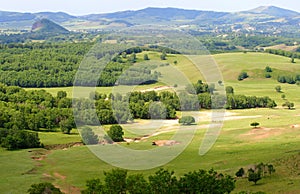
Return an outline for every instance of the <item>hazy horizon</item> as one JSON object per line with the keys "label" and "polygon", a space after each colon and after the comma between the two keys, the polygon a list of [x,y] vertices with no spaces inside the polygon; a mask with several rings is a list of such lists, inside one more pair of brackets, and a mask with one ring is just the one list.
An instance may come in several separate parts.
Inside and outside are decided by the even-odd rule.
{"label": "hazy horizon", "polygon": [[244,0],[242,4],[238,3],[234,0],[227,0],[225,4],[223,0],[216,0],[212,2],[195,2],[195,0],[180,1],[178,0],[167,0],[163,1],[157,0],[145,0],[137,2],[132,3],[132,0],[109,0],[88,0],[84,1],[80,0],[73,0],[72,3],[65,1],[58,0],[44,1],[41,5],[41,1],[37,0],[25,0],[27,1],[12,0],[8,1],[0,0],[1,4],[0,11],[23,12],[28,12],[32,13],[41,12],[64,12],[69,14],[78,16],[83,15],[92,14],[107,13],[130,10],[138,10],[150,7],[166,8],[167,7],[177,8],[193,10],[201,10],[225,12],[233,12],[244,11],[256,8],[262,6],[274,6],[298,12],[300,12],[300,1],[289,0],[285,1],[277,0]]}

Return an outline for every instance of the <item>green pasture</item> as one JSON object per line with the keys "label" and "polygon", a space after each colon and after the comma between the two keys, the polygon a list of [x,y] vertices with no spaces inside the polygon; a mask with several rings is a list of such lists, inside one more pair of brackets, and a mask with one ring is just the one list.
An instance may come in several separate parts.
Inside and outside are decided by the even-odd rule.
{"label": "green pasture", "polygon": [[[261,53],[230,53],[224,54],[212,55],[223,74],[225,86],[232,86],[236,94],[263,96],[268,96],[275,100],[279,107],[269,109],[228,110],[219,137],[209,152],[202,156],[198,154],[200,146],[208,127],[199,127],[192,141],[182,154],[162,167],[175,171],[177,175],[182,175],[188,171],[213,168],[218,171],[232,175],[241,167],[247,168],[252,165],[262,162],[271,163],[275,166],[276,171],[275,175],[265,177],[255,185],[246,179],[237,179],[235,193],[242,191],[263,191],[267,193],[300,193],[299,165],[300,157],[299,153],[300,141],[300,87],[296,85],[280,84],[274,79],[267,79],[260,75],[266,66],[286,72],[300,72],[300,66],[299,62],[292,64],[289,58]],[[47,181],[54,183],[68,193],[75,193],[84,188],[86,180],[99,177],[103,179],[103,172],[115,168],[100,160],[85,146],[72,147],[72,148],[52,150],[35,149],[15,151],[0,150],[1,167],[0,172],[0,193],[24,193],[32,183]],[[81,141],[77,131],[73,130],[71,135],[65,135],[58,132],[39,132],[40,139],[45,145],[62,144]],[[183,56],[169,55],[166,61],[173,67],[181,71],[194,82],[202,77]],[[140,125],[128,124],[123,125],[126,137],[130,138],[139,137],[145,132],[152,131],[164,131],[171,126],[162,127],[158,130],[149,128],[145,120],[135,120]],[[171,138],[174,132],[168,131],[139,142],[121,143],[124,147],[141,150],[153,148],[152,141],[159,140],[167,140]],[[55,95],[57,91],[64,90],[71,96],[73,87],[66,88],[46,88],[46,90]],[[154,85],[137,86],[134,90],[143,90],[165,85],[162,81]],[[247,71],[250,77],[242,81],[237,81],[237,76],[242,71]],[[295,109],[289,110],[281,106],[287,100],[295,103]],[[46,157],[39,161],[33,160],[32,157],[41,152]],[[211,121],[201,116],[198,125],[204,126]],[[95,90],[104,93],[108,93],[113,89],[101,87]],[[149,58],[154,59],[160,56],[156,52],[148,52]],[[154,173],[157,169],[141,171],[147,176]],[[260,122],[259,126],[255,130],[249,125],[253,122]],[[167,76],[168,67],[157,67]],[[282,94],[274,91],[277,85],[282,87]],[[208,110],[202,110],[200,115],[209,114]],[[89,90],[81,87],[83,96]],[[282,100],[283,93],[287,97]],[[134,134],[138,130],[142,131],[138,134]],[[135,173],[138,171],[131,171],[128,173]],[[177,65],[173,64],[176,59]],[[104,127],[108,129],[109,125]]]}

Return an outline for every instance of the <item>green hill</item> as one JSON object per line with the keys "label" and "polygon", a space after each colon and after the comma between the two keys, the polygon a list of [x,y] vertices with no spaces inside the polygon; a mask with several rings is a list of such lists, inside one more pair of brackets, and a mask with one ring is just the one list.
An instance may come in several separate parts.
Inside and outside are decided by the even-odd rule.
{"label": "green hill", "polygon": [[37,21],[32,25],[32,32],[39,32],[56,33],[68,33],[69,31],[63,27],[55,23],[50,20],[46,19],[42,19]]}

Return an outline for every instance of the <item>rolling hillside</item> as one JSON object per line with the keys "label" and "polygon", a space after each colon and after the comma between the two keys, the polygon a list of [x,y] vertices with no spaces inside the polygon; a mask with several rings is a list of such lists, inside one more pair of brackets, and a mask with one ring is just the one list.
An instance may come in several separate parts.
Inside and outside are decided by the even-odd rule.
{"label": "rolling hillside", "polygon": [[148,24],[159,25],[161,24],[177,26],[184,26],[190,29],[212,30],[212,26],[225,31],[240,30],[251,30],[251,29],[263,31],[266,33],[272,33],[283,28],[288,32],[292,32],[296,34],[299,30],[300,17],[300,13],[272,6],[265,6],[250,10],[232,13],[226,12],[207,11],[195,10],[189,10],[174,8],[147,8],[135,11],[125,11],[112,13],[98,14],[93,14],[81,16],[74,16],[61,12],[53,13],[55,12],[26,13],[10,12],[0,11],[0,28],[5,29],[10,29],[14,28],[21,29],[28,29],[28,23],[33,23],[38,19],[44,18],[49,19],[61,25],[75,30],[88,29],[118,28],[131,26]]}

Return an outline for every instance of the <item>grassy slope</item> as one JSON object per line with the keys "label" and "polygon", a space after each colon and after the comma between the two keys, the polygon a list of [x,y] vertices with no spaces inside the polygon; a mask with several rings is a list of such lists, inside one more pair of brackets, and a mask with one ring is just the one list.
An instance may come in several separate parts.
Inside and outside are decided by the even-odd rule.
{"label": "grassy slope", "polygon": [[[300,193],[299,169],[293,169],[299,160],[298,152],[290,152],[298,149],[300,145],[299,141],[300,133],[299,128],[290,128],[294,124],[299,124],[300,106],[299,96],[300,92],[298,85],[278,84],[274,79],[262,79],[258,72],[262,71],[266,65],[287,71],[300,71],[299,63],[291,64],[288,58],[260,53],[233,53],[215,55],[214,57],[223,73],[225,84],[233,86],[237,94],[264,96],[271,96],[280,105],[282,104],[281,93],[276,93],[274,87],[277,85],[281,85],[286,98],[296,104],[296,110],[287,110],[280,107],[273,109],[236,110],[231,112],[246,116],[261,115],[261,117],[253,119],[247,118],[239,120],[230,120],[225,122],[219,139],[210,151],[205,156],[198,156],[198,150],[205,130],[198,130],[197,135],[184,153],[164,167],[175,170],[178,175],[182,175],[184,172],[201,168],[208,169],[212,167],[217,170],[233,175],[239,168],[260,162],[270,162],[274,164],[277,172],[274,176],[264,179],[255,187],[245,179],[237,180],[237,192],[241,190],[264,191],[271,193],[283,193],[289,191],[293,193]],[[83,188],[86,180],[101,176],[103,171],[114,168],[99,160],[85,147],[75,147],[65,150],[54,150],[47,154],[46,159],[41,161],[36,174],[31,174],[29,179],[24,180],[22,172],[26,172],[35,166],[35,162],[30,158],[31,154],[26,150],[14,152],[1,151],[2,171],[0,193],[5,193],[10,188],[13,194],[27,189],[32,182],[44,180],[45,174],[50,175],[49,181],[68,189],[72,185]],[[39,134],[43,142],[47,144],[64,143],[71,141],[78,141],[79,136],[74,135],[67,139],[62,135],[55,135],[48,133]],[[171,134],[162,134],[140,144],[134,143],[126,146],[136,149],[148,149],[152,139],[168,139]],[[266,132],[251,134],[252,129],[248,124],[254,121],[259,122],[262,127],[269,129],[272,133]],[[242,70],[249,72],[250,78],[240,82],[236,80],[237,76]],[[175,67],[189,73],[191,69],[185,69],[184,59],[176,58],[179,64]],[[48,89],[54,93],[63,88]],[[168,57],[168,61],[171,65],[175,58]],[[23,184],[18,188],[11,186],[17,183]],[[143,172],[147,174],[153,173],[155,169]],[[66,177],[55,176],[56,172]],[[199,75],[190,77],[197,80]],[[156,55],[149,53],[150,58]],[[14,159],[21,162],[11,162]]]}

